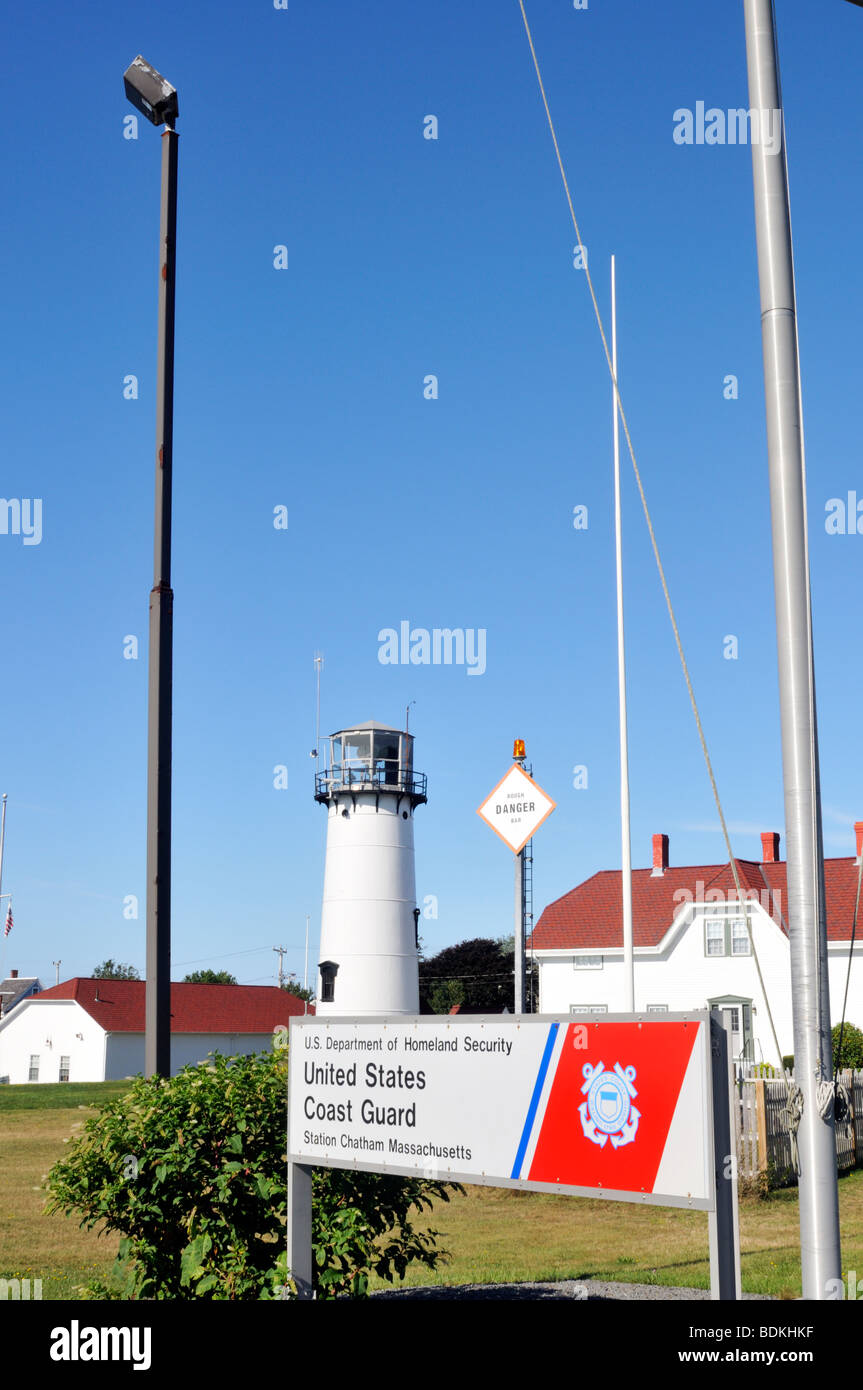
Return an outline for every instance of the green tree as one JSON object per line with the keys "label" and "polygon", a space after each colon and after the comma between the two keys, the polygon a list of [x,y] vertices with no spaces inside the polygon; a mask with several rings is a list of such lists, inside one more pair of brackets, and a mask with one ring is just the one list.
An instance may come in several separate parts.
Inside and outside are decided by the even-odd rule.
{"label": "green tree", "polygon": [[313,990],[300,986],[297,980],[289,979],[282,983],[281,989],[307,1002],[314,1002],[315,995]]}
{"label": "green tree", "polygon": [[839,1046],[840,1025],[835,1025],[832,1030],[832,1047],[833,1067],[863,1069],[863,1031],[854,1025],[846,1022],[842,1031],[842,1051],[841,1060],[837,1057]]}
{"label": "green tree", "polygon": [[[126,1279],[122,1296],[147,1299],[261,1300],[280,1297],[286,1278],[285,1229],[286,1207],[285,1152],[287,1049],[252,1056],[214,1057],[212,1063],[186,1067],[173,1078],[137,1078],[128,1092],[100,1108],[48,1175],[48,1211],[75,1212],[88,1230],[100,1224],[121,1237],[115,1275]],[[434,1270],[445,1254],[436,1246],[437,1233],[414,1230],[415,1214],[448,1197],[448,1185],[435,1181],[315,1168],[313,1182],[313,1268],[318,1297],[365,1294],[371,1270],[392,1282],[414,1261]],[[94,1284],[86,1291],[89,1297],[117,1297],[103,1285]]]}
{"label": "green tree", "polygon": [[100,979],[127,980],[140,980],[141,976],[135,966],[115,962],[112,958],[108,958],[93,970],[91,978]]}
{"label": "green tree", "polygon": [[[478,938],[446,948],[433,957],[419,963],[420,1008],[422,1013],[441,1012],[433,1006],[431,993],[441,982],[460,986],[464,989],[463,1008],[473,1012],[502,1012],[505,1007],[514,1009],[514,952],[511,937],[497,940]],[[529,961],[526,966],[526,993],[529,993],[529,973],[532,965]],[[534,986],[534,999],[538,992]]]}
{"label": "green tree", "polygon": [[183,983],[214,984],[236,985],[238,981],[233,975],[226,971],[215,971],[206,969],[187,974],[184,978]]}
{"label": "green tree", "polygon": [[449,1014],[454,1006],[463,1004],[465,999],[465,990],[463,984],[457,980],[440,980],[432,985],[429,990],[428,996],[430,1011],[436,1014]]}

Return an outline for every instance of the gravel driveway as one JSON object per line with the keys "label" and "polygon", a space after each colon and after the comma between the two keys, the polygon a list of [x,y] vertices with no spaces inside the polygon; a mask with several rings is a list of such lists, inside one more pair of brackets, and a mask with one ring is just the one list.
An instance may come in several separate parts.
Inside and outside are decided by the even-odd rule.
{"label": "gravel driveway", "polygon": [[[683,1301],[694,1300],[709,1301],[710,1297],[708,1290],[591,1280],[577,1281],[570,1280],[551,1283],[529,1283],[397,1289],[373,1294],[375,1299],[456,1300],[479,1300],[486,1301],[509,1300],[529,1301],[566,1299],[584,1301]],[[775,1301],[766,1295],[743,1294],[746,1301]]]}

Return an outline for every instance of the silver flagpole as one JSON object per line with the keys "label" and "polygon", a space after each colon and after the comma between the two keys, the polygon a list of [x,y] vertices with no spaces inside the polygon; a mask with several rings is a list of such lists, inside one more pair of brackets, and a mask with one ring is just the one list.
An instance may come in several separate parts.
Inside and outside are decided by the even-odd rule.
{"label": "silver flagpole", "polygon": [[[0,981],[5,977],[4,967],[5,959],[6,936],[5,927],[5,916],[2,911],[2,882],[3,856],[5,840],[5,827],[7,800],[7,793],[2,795],[2,812],[0,812],[0,919],[2,935],[0,939]],[[0,997],[0,1013],[2,1013],[3,1001]]]}
{"label": "silver flagpole", "polygon": [[[773,546],[787,851],[787,913],[789,924],[796,1083],[802,1092],[802,1116],[798,1132],[802,1289],[803,1299],[826,1299],[827,1281],[841,1276],[836,1156],[832,1105],[827,1084],[832,1076],[829,1006],[826,972],[826,932],[805,489],[796,311],[786,157],[772,0],[744,0],[752,137],[752,153],[762,326]],[[769,121],[773,140],[756,139],[756,120],[761,138]]]}
{"label": "silver flagpole", "polygon": [[619,397],[617,379],[617,342],[615,256],[611,256],[611,309],[613,388],[613,424],[617,616],[619,706],[622,893],[623,950],[624,968],[625,1010],[632,1013],[635,1009],[632,900],[630,811],[623,598],[620,472],[619,429]]}
{"label": "silver flagpole", "polygon": [[7,794],[3,794],[2,799],[2,813],[0,813],[0,897],[2,897],[2,881],[3,857],[5,838],[5,826],[7,799]]}

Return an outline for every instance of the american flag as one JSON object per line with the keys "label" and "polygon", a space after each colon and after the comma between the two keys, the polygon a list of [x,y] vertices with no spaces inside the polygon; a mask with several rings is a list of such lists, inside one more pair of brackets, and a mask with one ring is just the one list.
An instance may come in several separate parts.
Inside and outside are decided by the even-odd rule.
{"label": "american flag", "polygon": [[13,927],[13,916],[10,902],[7,912],[5,924],[4,936],[8,937]]}

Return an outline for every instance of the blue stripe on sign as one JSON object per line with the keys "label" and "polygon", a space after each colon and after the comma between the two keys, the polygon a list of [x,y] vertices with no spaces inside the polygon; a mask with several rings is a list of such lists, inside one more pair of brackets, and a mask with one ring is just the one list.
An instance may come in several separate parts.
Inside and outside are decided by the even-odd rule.
{"label": "blue stripe on sign", "polygon": [[512,1179],[518,1179],[521,1174],[521,1169],[533,1126],[542,1090],[556,1040],[559,1024],[556,1022],[550,1025],[549,1032],[532,1095],[511,1176]]}

